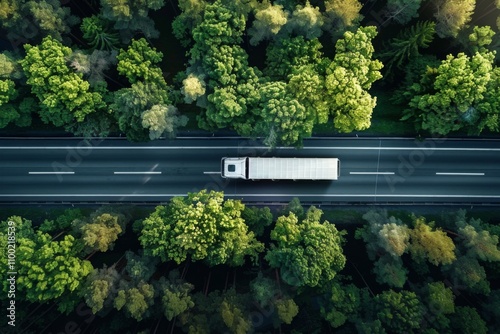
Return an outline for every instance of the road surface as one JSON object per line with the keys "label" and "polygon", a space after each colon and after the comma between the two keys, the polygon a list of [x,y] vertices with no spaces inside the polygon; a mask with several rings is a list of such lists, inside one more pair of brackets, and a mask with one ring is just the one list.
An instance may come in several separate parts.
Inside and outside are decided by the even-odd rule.
{"label": "road surface", "polygon": [[[80,203],[113,202],[158,203],[167,201],[172,197],[204,189],[222,190],[228,198],[242,199],[248,203],[282,203],[298,196],[303,202],[319,204],[364,203],[449,203],[500,204],[500,141],[433,139],[418,141],[411,139],[372,139],[358,138],[312,139],[306,140],[302,149],[280,148],[270,151],[260,142],[239,138],[218,138],[208,137],[157,141],[147,144],[133,144],[124,140],[36,139],[0,139],[0,203]],[[341,160],[341,174],[338,181],[259,181],[229,180],[220,178],[220,159],[225,156],[336,157]]]}

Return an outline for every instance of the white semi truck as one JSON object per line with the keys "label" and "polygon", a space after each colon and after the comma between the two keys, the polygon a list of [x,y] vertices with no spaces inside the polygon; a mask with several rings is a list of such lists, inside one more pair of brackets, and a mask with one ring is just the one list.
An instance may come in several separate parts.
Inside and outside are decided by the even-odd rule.
{"label": "white semi truck", "polygon": [[336,158],[289,158],[267,157],[224,157],[221,161],[221,176],[224,178],[254,180],[337,180],[340,174],[340,160]]}

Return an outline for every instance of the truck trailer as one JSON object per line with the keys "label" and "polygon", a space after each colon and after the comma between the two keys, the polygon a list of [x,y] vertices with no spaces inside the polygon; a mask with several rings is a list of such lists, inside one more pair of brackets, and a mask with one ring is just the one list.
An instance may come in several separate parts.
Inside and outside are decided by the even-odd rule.
{"label": "truck trailer", "polygon": [[337,180],[340,174],[340,160],[336,158],[289,158],[267,157],[225,157],[221,159],[221,174],[222,178],[253,180]]}

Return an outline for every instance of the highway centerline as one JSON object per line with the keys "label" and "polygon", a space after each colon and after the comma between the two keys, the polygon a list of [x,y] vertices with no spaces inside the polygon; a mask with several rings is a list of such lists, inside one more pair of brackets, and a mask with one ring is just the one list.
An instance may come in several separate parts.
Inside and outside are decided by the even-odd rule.
{"label": "highway centerline", "polygon": [[440,175],[455,176],[483,176],[486,174],[484,173],[462,173],[456,172],[458,173],[448,172],[436,172],[436,175]]}
{"label": "highway centerline", "polygon": [[27,172],[31,175],[58,175],[65,174],[63,175],[70,174],[75,174],[75,172]]}
{"label": "highway centerline", "polygon": [[131,175],[138,174],[156,174],[154,175],[162,174],[162,172],[160,171],[145,171],[135,172],[129,171],[131,172],[124,171],[126,172],[120,171],[115,171],[114,174],[120,174],[118,175],[127,174],[133,174]]}
{"label": "highway centerline", "polygon": [[349,172],[349,174],[354,175],[393,175],[396,173],[392,172]]}

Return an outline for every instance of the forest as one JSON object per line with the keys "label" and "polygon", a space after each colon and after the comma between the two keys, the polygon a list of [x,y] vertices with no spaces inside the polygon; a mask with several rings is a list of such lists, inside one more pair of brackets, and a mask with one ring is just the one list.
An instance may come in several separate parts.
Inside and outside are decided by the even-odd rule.
{"label": "forest", "polygon": [[363,131],[369,134],[386,135],[397,129],[410,136],[482,135],[499,136],[499,74],[498,63],[500,2],[491,0],[384,0],[380,1],[336,0],[317,1],[287,0],[219,0],[215,1],[195,0],[164,1],[160,0],[41,1],[3,0],[0,9],[1,36],[0,51],[0,132],[8,134],[25,134],[34,131],[58,135],[95,136],[121,135],[132,141],[146,141],[175,136],[178,131],[231,131],[242,136],[262,138],[270,148],[279,145],[302,146],[302,140],[316,134],[340,135]]}
{"label": "forest", "polygon": [[[238,200],[225,199],[222,192],[202,190],[184,197],[174,197],[168,203],[151,208],[109,206],[62,209],[52,209],[50,216],[35,210],[8,217],[0,223],[0,247],[6,248],[8,226],[15,226],[17,275],[16,288],[17,332],[3,326],[2,333],[286,333],[498,333],[500,314],[500,274],[499,221],[493,212],[478,212],[482,218],[473,217],[463,209],[423,215],[400,209],[390,211],[380,208],[354,210],[322,210],[314,206],[304,207],[296,197],[288,205],[277,208],[247,206]],[[1,300],[6,298],[10,282],[3,280]],[[6,275],[7,257],[0,258],[2,277]]]}

